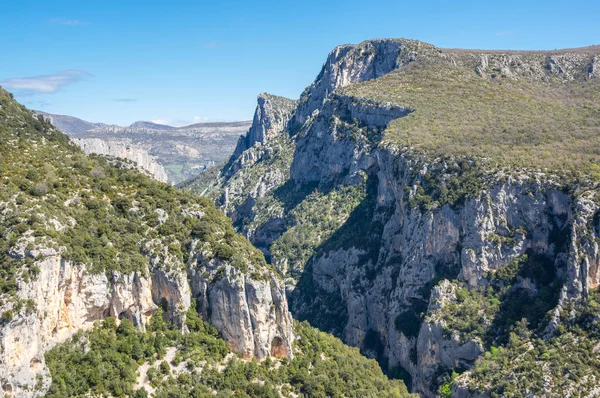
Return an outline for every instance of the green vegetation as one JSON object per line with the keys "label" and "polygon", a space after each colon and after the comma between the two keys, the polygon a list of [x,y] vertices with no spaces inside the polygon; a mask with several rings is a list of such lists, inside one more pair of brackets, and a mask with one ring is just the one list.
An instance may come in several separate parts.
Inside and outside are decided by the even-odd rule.
{"label": "green vegetation", "polygon": [[[542,333],[548,321],[549,313],[557,304],[562,283],[557,279],[553,263],[547,257],[530,252],[497,270],[490,276],[490,285],[486,287],[468,288],[455,280],[455,300],[447,305],[439,312],[433,313],[432,318],[443,321],[445,334],[457,333],[462,342],[474,339],[478,339],[487,346],[505,344],[508,340],[509,332],[525,318],[531,333]],[[518,283],[527,278],[536,285],[534,290],[521,287]]]}
{"label": "green vegetation", "polygon": [[[252,396],[271,397],[299,395],[314,397],[402,397],[409,396],[402,382],[387,379],[375,361],[362,357],[357,348],[349,348],[336,338],[316,330],[304,323],[296,323],[295,328],[300,338],[296,343],[294,359],[268,359],[262,362],[244,360],[228,354],[227,346],[214,329],[198,318],[194,310],[189,310],[186,321],[190,332],[185,334],[162,320],[160,313],[153,317],[145,333],[134,328],[129,320],[122,320],[118,326],[112,317],[98,323],[90,332],[80,332],[66,342],[55,347],[46,354],[46,361],[52,377],[52,384],[47,396],[52,397],[91,395],[97,396],[134,397],[146,396],[142,388],[134,389],[135,381],[144,381],[143,377],[138,380],[140,365],[149,364],[146,375],[151,387],[156,389],[155,397],[248,397]],[[170,363],[164,360],[168,347],[177,348],[176,355]]]}
{"label": "green vegetation", "polygon": [[188,262],[189,245],[195,240],[200,241],[200,246],[209,258],[215,256],[228,261],[238,268],[245,269],[252,264],[261,267],[265,265],[263,255],[244,238],[234,232],[230,220],[219,213],[209,200],[158,182],[141,174],[119,161],[98,156],[86,156],[61,133],[41,118],[37,117],[13,100],[9,93],[0,90],[0,209],[0,293],[14,298],[17,280],[33,278],[40,271],[34,262],[42,256],[42,249],[53,248],[65,258],[88,267],[88,271],[96,273],[115,270],[122,272],[138,271],[144,273],[150,268],[150,258],[159,258],[161,268],[182,267]]}
{"label": "green vegetation", "polygon": [[439,391],[440,397],[445,398],[451,398],[451,396],[452,390],[451,392],[452,386],[454,381],[458,375],[458,373],[454,372],[452,372],[450,376],[447,379],[440,387],[438,391]]}
{"label": "green vegetation", "polygon": [[494,317],[498,311],[500,304],[497,293],[492,287],[484,288],[470,289],[462,287],[458,287],[455,292],[456,298],[455,302],[450,303],[446,305],[440,315],[440,319],[445,323],[444,330],[448,338],[451,333],[458,333],[461,342],[465,342],[472,339],[478,338],[483,340],[487,332]]}
{"label": "green vegetation", "polygon": [[500,347],[492,346],[476,364],[475,369],[468,373],[468,377],[460,378],[454,381],[473,391],[488,391],[492,397],[544,396],[549,391],[559,391],[564,395],[589,397],[600,379],[600,354],[596,348],[600,342],[600,329],[598,293],[593,291],[586,303],[572,303],[564,309],[560,325],[552,337],[543,340],[532,333],[526,320],[518,323],[510,333],[507,344]]}
{"label": "green vegetation", "polygon": [[[129,320],[123,318],[118,326],[115,319],[110,317],[100,322],[89,332],[78,332],[65,343],[55,347],[46,353],[46,362],[52,377],[52,382],[47,397],[81,396],[90,393],[101,396],[139,396],[139,392],[134,392],[133,386],[137,378],[136,372],[140,365],[146,361],[155,362],[163,358],[168,347],[173,346],[181,347],[173,361],[186,361],[191,364],[199,364],[203,361],[220,362],[228,352],[226,344],[219,336],[216,330],[200,319],[194,309],[190,310],[187,315],[188,334],[183,335],[174,325],[163,322],[160,309],[153,318],[145,333],[135,328]],[[163,368],[169,367],[166,362],[162,362]]]}
{"label": "green vegetation", "polygon": [[503,166],[561,170],[583,170],[600,176],[600,101],[600,81],[594,79],[587,81],[566,83],[504,78],[487,79],[478,76],[472,66],[454,65],[436,53],[422,56],[405,68],[368,82],[349,86],[341,90],[343,94],[397,104],[413,110],[409,115],[391,122],[384,134],[383,140],[404,147],[408,146],[435,156],[468,156],[490,160]]}
{"label": "green vegetation", "polygon": [[219,180],[220,171],[224,165],[222,164],[218,164],[207,169],[194,178],[182,182],[176,185],[178,188],[187,190],[195,193],[201,195],[208,193],[210,198],[216,199],[216,190],[214,189]]}
{"label": "green vegetation", "polygon": [[[408,203],[410,207],[419,207],[423,213],[446,204],[453,206],[458,206],[463,204],[466,199],[478,197],[481,192],[485,187],[483,176],[484,172],[477,162],[473,160],[464,159],[454,160],[449,158],[445,158],[438,162],[434,163],[423,176],[416,188],[414,195],[408,195]],[[407,195],[409,194],[411,187],[405,187]]]}
{"label": "green vegetation", "polygon": [[[331,236],[346,220],[351,213],[365,196],[364,186],[360,185],[354,186],[342,186],[327,192],[316,190],[307,196],[303,201],[288,212],[287,223],[289,227],[271,246],[271,254],[275,265],[281,271],[288,271],[286,274],[298,280],[305,265],[311,256],[315,254],[317,247]],[[287,269],[283,269],[283,263]]]}
{"label": "green vegetation", "polygon": [[[253,152],[254,157],[260,160],[251,167],[245,167],[240,169],[236,174],[229,178],[228,185],[234,187],[242,189],[242,192],[232,197],[233,201],[229,206],[236,207],[242,204],[247,198],[250,192],[256,188],[256,184],[262,181],[270,183],[273,181],[284,181],[289,179],[290,173],[290,166],[292,161],[295,148],[295,141],[290,139],[285,133],[271,141],[268,149],[261,147],[254,147],[249,150]],[[240,222],[243,226],[256,221],[249,218]],[[221,172],[226,173],[227,164]]]}
{"label": "green vegetation", "polygon": [[[353,281],[353,289],[359,290],[363,284],[372,281],[381,269],[378,265],[378,260],[384,223],[381,219],[389,209],[385,207],[377,208],[379,217],[375,219],[378,180],[375,175],[368,179],[361,195],[362,199],[359,204],[355,206],[345,222],[322,243],[315,251],[312,258],[316,258],[336,250],[355,248],[362,251],[359,261],[364,265],[366,280],[358,278]],[[317,326],[322,330],[341,336],[348,319],[347,309],[344,302],[338,292],[328,292],[321,288],[313,281],[311,266],[311,261],[308,261],[304,272],[299,280],[292,299],[292,308],[319,308],[319,311],[301,311],[302,316],[312,324]]]}

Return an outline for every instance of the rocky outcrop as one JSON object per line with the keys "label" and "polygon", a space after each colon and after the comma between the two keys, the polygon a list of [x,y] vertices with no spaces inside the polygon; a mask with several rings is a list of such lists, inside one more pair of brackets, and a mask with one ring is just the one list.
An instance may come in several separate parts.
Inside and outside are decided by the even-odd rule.
{"label": "rocky outcrop", "polygon": [[[338,334],[347,343],[378,359],[383,368],[412,380],[413,389],[427,396],[435,396],[443,375],[453,369],[469,369],[485,349],[480,338],[461,339],[445,330],[452,327],[437,317],[455,297],[450,279],[474,290],[491,285],[491,274],[526,255],[541,257],[560,292],[548,305],[555,310],[548,329],[556,328],[559,310],[568,302],[585,299],[588,289],[598,285],[598,206],[593,186],[581,181],[576,189],[566,190],[564,177],[533,170],[506,170],[485,166],[468,157],[429,157],[413,149],[381,143],[381,134],[391,120],[409,116],[413,109],[351,97],[336,89],[379,77],[396,70],[403,70],[422,57],[440,57],[450,66],[466,67],[487,79],[503,78],[560,82],[593,79],[597,69],[597,55],[592,50],[547,52],[496,52],[443,50],[418,42],[400,39],[367,41],[358,45],[340,46],[331,52],[318,77],[303,93],[287,127],[294,156],[276,179],[264,183],[265,176],[275,172],[277,139],[237,153],[229,162],[237,165],[215,191],[223,194],[222,206],[235,219],[252,219],[252,223],[236,223],[269,254],[269,245],[289,228],[284,205],[301,203],[306,187],[328,192],[335,186],[364,185],[368,195],[338,231],[315,250],[290,298],[294,315],[324,330]],[[526,278],[518,285],[534,298],[540,286],[538,282]],[[436,190],[453,186],[452,200],[440,200]],[[295,200],[278,200],[283,190]]]}
{"label": "rocky outcrop", "polygon": [[287,302],[281,281],[272,275],[267,279],[251,277],[228,265],[213,264],[209,267],[204,269],[202,274],[196,273],[191,276],[192,291],[200,304],[200,312],[214,326],[219,330],[234,352],[241,353],[244,358],[256,357],[260,359],[270,356],[279,357],[291,357],[293,340],[292,319],[287,309]]}
{"label": "rocky outcrop", "polygon": [[259,95],[257,100],[258,104],[255,112],[252,126],[248,132],[247,136],[248,144],[248,148],[257,143],[264,145],[285,129],[287,123],[295,110],[296,101],[281,97],[264,93]]}
{"label": "rocky outcrop", "polygon": [[[257,99],[257,105],[252,124],[246,135],[239,138],[237,146],[231,158],[232,162],[227,165],[224,170],[226,177],[232,176],[235,172],[244,167],[250,167],[259,160],[263,153],[262,148],[282,134],[294,112],[297,102],[286,98],[265,93],[261,93]],[[256,149],[249,151],[250,149],[256,147]]]}
{"label": "rocky outcrop", "polygon": [[418,391],[431,391],[431,383],[436,383],[437,369],[468,369],[485,351],[482,342],[476,339],[463,341],[455,334],[448,336],[444,329],[451,330],[452,325],[446,325],[443,321],[435,320],[435,314],[444,311],[444,307],[456,301],[455,287],[448,281],[444,280],[433,289],[429,300],[428,313],[428,320],[421,325],[416,344],[417,360],[414,369],[415,374],[413,388]]}
{"label": "rocky outcrop", "polygon": [[380,77],[394,70],[400,69],[414,61],[419,56],[434,51],[435,47],[428,44],[413,40],[401,39],[383,39],[366,41],[356,45],[344,45],[336,47],[329,55],[315,81],[302,93],[296,113],[290,123],[290,127],[303,125],[315,109],[319,109],[326,97],[333,93],[335,89]]}
{"label": "rocky outcrop", "polygon": [[342,174],[353,176],[360,170],[366,170],[372,165],[372,158],[363,156],[373,148],[373,143],[390,121],[408,115],[412,110],[390,104],[376,103],[372,101],[334,94],[325,101],[320,109],[314,112],[309,122],[297,137],[296,149],[295,154],[291,167],[291,180],[300,185],[313,182],[332,181]]}
{"label": "rocky outcrop", "polygon": [[598,76],[593,72],[597,62],[597,47],[587,47],[576,51],[562,50],[554,52],[532,51],[498,51],[494,52],[461,50],[455,51],[450,50],[445,54],[453,63],[473,67],[476,73],[480,76],[488,78],[503,78],[554,81],[559,80],[568,81],[587,80]]}
{"label": "rocky outcrop", "polygon": [[150,174],[156,179],[163,182],[167,182],[168,176],[163,166],[159,164],[155,157],[151,156],[146,150],[136,146],[129,140],[105,140],[98,138],[80,138],[73,141],[81,147],[86,154],[92,153],[111,156],[132,161],[140,171]]}
{"label": "rocky outcrop", "polygon": [[[95,321],[110,316],[121,318],[125,317],[142,327],[155,312],[159,303],[164,300],[172,304],[172,308],[189,308],[189,294],[185,294],[185,284],[181,285],[181,277],[169,280],[163,276],[145,277],[137,273],[126,275],[114,273],[109,277],[105,274],[90,274],[84,266],[80,266],[63,259],[59,254],[51,250],[45,250],[43,259],[37,262],[40,272],[35,281],[21,284],[18,291],[19,297],[23,300],[32,300],[33,306],[21,310],[8,322],[1,327],[0,334],[2,348],[0,366],[2,377],[2,384],[16,396],[29,396],[34,394],[34,390],[27,391],[28,386],[32,388],[36,383],[37,375],[45,375],[44,352],[56,344],[65,340],[78,330],[92,326]],[[163,289],[159,287],[173,284],[173,289]],[[172,311],[171,316],[176,317]]]}
{"label": "rocky outcrop", "polygon": [[[164,316],[182,327],[185,332],[185,315],[194,297],[204,318],[216,327],[234,352],[242,354],[246,358],[291,357],[294,337],[291,317],[282,285],[272,273],[262,274],[256,270],[245,273],[220,260],[207,261],[201,254],[191,264],[188,271],[175,267],[168,271],[158,267],[143,273],[122,274],[117,272],[93,274],[85,267],[63,259],[59,253],[50,248],[13,254],[38,258],[35,264],[41,270],[34,281],[20,283],[18,291],[19,298],[28,304],[17,311],[12,305],[13,317],[0,325],[0,378],[5,396],[37,396],[50,384],[45,366],[44,351],[65,340],[78,331],[92,326],[94,322],[109,317],[130,319],[134,325],[143,328],[159,307],[165,310]],[[39,377],[44,381],[39,389],[34,389]]]}

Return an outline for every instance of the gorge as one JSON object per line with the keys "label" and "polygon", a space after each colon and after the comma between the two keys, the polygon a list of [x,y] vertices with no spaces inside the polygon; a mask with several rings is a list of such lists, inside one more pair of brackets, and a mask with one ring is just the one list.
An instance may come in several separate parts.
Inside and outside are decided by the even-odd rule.
{"label": "gorge", "polygon": [[[387,374],[402,378],[412,390],[424,396],[493,396],[510,393],[537,396],[559,388],[567,395],[597,394],[597,324],[598,246],[597,152],[600,123],[598,103],[600,47],[542,52],[447,50],[414,40],[388,39],[338,47],[331,52],[318,76],[296,102],[267,94],[260,95],[252,129],[239,143],[233,157],[218,173],[217,183],[199,178],[183,187],[210,196],[241,231],[285,277],[294,317],[309,320],[312,325],[332,333],[378,361]],[[565,359],[564,351],[579,345],[577,360]],[[585,376],[563,377],[560,368]],[[514,373],[518,361],[523,373]]]}
{"label": "gorge", "polygon": [[[223,127],[239,133],[228,161],[186,181],[168,179],[175,187],[148,177],[153,158],[139,158],[148,173],[140,173],[118,154],[123,148],[102,150],[108,157],[84,153],[75,141],[97,139],[113,127],[73,124],[72,140],[60,132],[44,116],[25,109],[0,89],[0,260],[2,275],[0,313],[0,396],[225,396],[406,397],[412,393],[423,397],[600,396],[600,300],[598,296],[600,224],[600,46],[550,51],[496,51],[443,49],[412,39],[379,39],[334,48],[316,78],[296,100],[260,93],[252,123]],[[141,145],[131,137],[185,133],[167,126],[133,125],[113,133],[127,145]]]}

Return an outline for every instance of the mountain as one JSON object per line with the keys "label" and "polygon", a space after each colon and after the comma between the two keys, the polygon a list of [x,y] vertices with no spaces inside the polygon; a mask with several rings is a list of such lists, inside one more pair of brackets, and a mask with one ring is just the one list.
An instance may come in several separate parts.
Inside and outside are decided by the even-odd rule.
{"label": "mountain", "polygon": [[50,114],[38,111],[37,113],[44,115],[60,130],[72,137],[88,153],[97,153],[125,158],[137,163],[141,170],[148,172],[159,180],[176,184],[199,174],[208,167],[224,162],[231,155],[240,136],[246,133],[252,123],[248,122],[199,123],[181,127],[166,126],[145,121],[138,121],[126,127],[89,122],[68,116]]}
{"label": "mountain", "polygon": [[107,126],[102,123],[92,123],[75,117],[64,115],[55,115],[40,111],[35,112],[42,115],[45,117],[49,118],[51,123],[56,126],[59,130],[65,132],[71,136],[75,137],[88,131],[97,128],[101,128]]}
{"label": "mountain", "polygon": [[172,130],[176,128],[174,127],[155,123],[146,121],[137,121],[130,125],[129,127],[133,129],[143,129],[162,130]]}
{"label": "mountain", "polygon": [[559,391],[562,396],[597,396],[600,377],[598,290],[599,281],[600,201],[598,195],[600,159],[600,47],[545,51],[499,51],[443,49],[416,40],[382,39],[334,48],[314,82],[295,101],[266,94],[259,97],[253,124],[224,167],[209,171],[216,179],[197,178],[180,185],[186,189],[209,196],[233,221],[234,227],[265,253],[268,262],[284,275],[293,316],[334,335],[378,361],[387,374],[404,380],[412,390],[426,397],[548,396]]}
{"label": "mountain", "polygon": [[329,335],[291,319],[281,276],[246,239],[234,232],[230,220],[217,211],[209,200],[177,189],[138,172],[128,162],[87,154],[45,119],[15,102],[13,96],[0,88],[0,296],[0,397],[130,396],[211,396],[218,393],[224,396],[329,395],[407,397],[405,385],[384,376],[378,365]]}

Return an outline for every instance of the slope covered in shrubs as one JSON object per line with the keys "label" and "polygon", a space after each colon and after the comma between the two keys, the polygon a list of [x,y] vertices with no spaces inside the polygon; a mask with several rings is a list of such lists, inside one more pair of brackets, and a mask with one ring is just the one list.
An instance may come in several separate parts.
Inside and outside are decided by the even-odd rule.
{"label": "slope covered in shrubs", "polygon": [[[48,396],[55,397],[86,395],[124,397],[146,397],[150,391],[157,397],[288,397],[296,396],[325,397],[404,397],[409,395],[403,383],[387,379],[375,361],[361,356],[358,349],[348,347],[336,338],[312,328],[307,323],[297,323],[294,328],[300,337],[295,346],[293,359],[270,359],[260,362],[254,360],[246,361],[229,353],[227,346],[215,330],[199,318],[194,310],[189,310],[186,323],[190,333],[183,334],[171,324],[162,321],[160,314],[154,317],[146,332],[134,329],[130,321],[122,320],[119,325],[112,317],[100,322],[90,332],[82,332],[47,353],[46,358],[53,381]],[[174,356],[167,358],[167,350],[176,350]]]}

